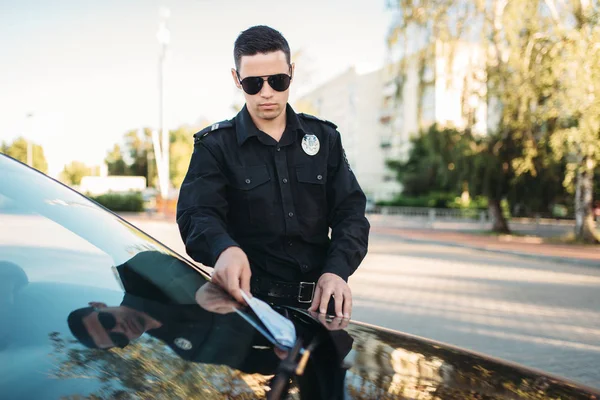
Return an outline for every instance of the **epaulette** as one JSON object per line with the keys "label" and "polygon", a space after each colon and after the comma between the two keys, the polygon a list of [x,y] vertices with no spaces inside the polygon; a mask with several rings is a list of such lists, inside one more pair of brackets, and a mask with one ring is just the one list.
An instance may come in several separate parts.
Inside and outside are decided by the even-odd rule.
{"label": "epaulette", "polygon": [[308,114],[303,113],[299,113],[298,116],[311,120],[312,120],[327,124],[331,126],[335,129],[337,129],[337,125],[330,121],[318,118],[318,117]]}
{"label": "epaulette", "polygon": [[209,134],[215,131],[226,128],[230,128],[234,126],[233,125],[230,120],[226,120],[211,125],[198,132],[193,135],[194,137],[194,142],[197,143]]}

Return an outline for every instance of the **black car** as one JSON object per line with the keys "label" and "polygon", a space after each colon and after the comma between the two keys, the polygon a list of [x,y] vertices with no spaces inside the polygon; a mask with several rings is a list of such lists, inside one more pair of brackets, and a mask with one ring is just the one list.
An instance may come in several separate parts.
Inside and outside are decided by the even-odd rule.
{"label": "black car", "polygon": [[297,336],[293,344],[285,346],[275,339],[251,310],[239,305],[209,281],[209,272],[191,263],[114,214],[76,192],[9,157],[0,154],[0,399],[9,399],[225,399],[281,398],[304,399],[600,399],[600,392],[535,371],[433,341],[356,322],[336,319],[288,307],[275,307],[276,311],[293,323]]}

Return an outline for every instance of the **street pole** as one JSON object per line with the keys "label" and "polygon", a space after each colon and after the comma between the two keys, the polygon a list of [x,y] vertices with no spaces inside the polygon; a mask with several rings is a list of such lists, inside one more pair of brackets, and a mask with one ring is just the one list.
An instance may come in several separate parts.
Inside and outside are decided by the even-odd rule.
{"label": "street pole", "polygon": [[157,37],[160,47],[158,69],[158,92],[159,102],[158,106],[159,132],[162,143],[159,148],[159,142],[158,138],[154,137],[153,142],[155,153],[155,157],[157,161],[157,168],[160,190],[163,201],[167,200],[169,193],[169,147],[170,143],[168,131],[165,127],[164,116],[164,65],[166,57],[167,48],[170,40],[170,32],[167,27],[167,20],[171,14],[168,8],[160,8],[160,16],[159,29],[157,33]]}

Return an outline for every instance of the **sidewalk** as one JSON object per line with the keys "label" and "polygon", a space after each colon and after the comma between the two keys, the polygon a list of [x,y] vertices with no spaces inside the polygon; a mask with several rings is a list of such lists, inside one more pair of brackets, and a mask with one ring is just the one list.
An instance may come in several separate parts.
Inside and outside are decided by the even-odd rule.
{"label": "sidewalk", "polygon": [[541,238],[533,237],[499,236],[486,236],[461,232],[443,231],[432,229],[405,228],[401,227],[388,227],[373,225],[371,231],[376,233],[393,235],[403,240],[418,243],[426,243],[465,248],[483,251],[521,256],[550,261],[576,264],[594,267],[600,267],[600,246],[588,245],[568,245],[544,243]]}

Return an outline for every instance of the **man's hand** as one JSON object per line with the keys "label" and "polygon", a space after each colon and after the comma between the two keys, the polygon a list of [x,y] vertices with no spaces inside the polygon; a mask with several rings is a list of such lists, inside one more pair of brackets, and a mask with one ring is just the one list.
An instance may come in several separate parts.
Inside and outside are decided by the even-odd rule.
{"label": "man's hand", "polygon": [[216,263],[211,277],[211,281],[227,291],[232,297],[242,304],[246,304],[241,294],[241,289],[247,293],[250,297],[250,284],[251,272],[248,259],[243,250],[238,247],[229,247],[221,253]]}
{"label": "man's hand", "polygon": [[200,287],[196,293],[195,296],[196,301],[200,306],[208,311],[220,314],[227,314],[235,311],[235,309],[240,307],[239,303],[234,300],[231,296],[218,286],[210,282],[207,282]]}
{"label": "man's hand", "polygon": [[335,304],[335,312],[337,317],[344,318],[350,318],[352,306],[352,298],[351,291],[347,283],[340,277],[332,273],[324,273],[318,280],[312,304],[308,311],[318,311],[324,315],[327,311],[328,304],[332,295],[334,296]]}

